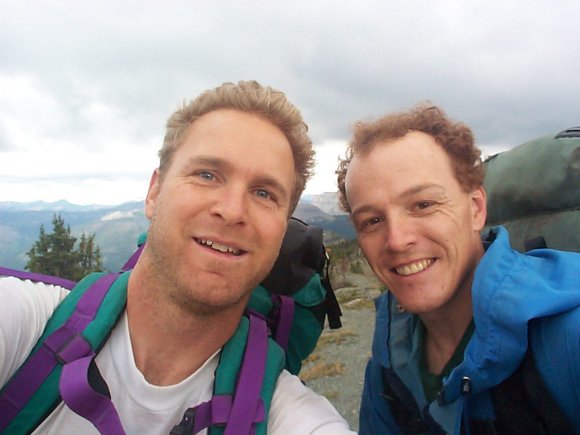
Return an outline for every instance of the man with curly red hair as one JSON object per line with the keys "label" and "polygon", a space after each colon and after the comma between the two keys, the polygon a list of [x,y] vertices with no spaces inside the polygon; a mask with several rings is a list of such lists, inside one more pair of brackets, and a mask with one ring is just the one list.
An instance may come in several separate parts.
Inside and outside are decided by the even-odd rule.
{"label": "man with curly red hair", "polygon": [[[480,234],[486,222],[486,194],[483,187],[484,169],[471,131],[466,125],[450,120],[440,108],[423,103],[409,111],[389,115],[375,121],[357,123],[346,156],[337,170],[341,204],[350,214],[356,230],[358,241],[372,269],[389,290],[376,300],[377,313],[372,356],[367,368],[360,417],[360,434],[401,433],[544,433],[546,415],[553,419],[557,414],[557,433],[567,430],[580,431],[580,380],[576,374],[580,358],[580,254],[543,249],[522,254],[510,249],[508,232],[502,227],[494,228],[482,243]],[[526,380],[520,380],[529,363],[536,367],[540,377],[533,387],[542,387],[541,399],[552,396],[553,410],[543,413],[524,387]]]}

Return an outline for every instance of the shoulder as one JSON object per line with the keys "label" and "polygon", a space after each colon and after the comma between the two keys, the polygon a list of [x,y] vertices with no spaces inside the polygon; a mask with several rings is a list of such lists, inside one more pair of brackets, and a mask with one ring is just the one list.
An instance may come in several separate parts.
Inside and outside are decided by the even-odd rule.
{"label": "shoulder", "polygon": [[278,379],[272,402],[268,419],[268,433],[281,435],[291,433],[324,435],[345,434],[354,434],[355,432],[350,431],[347,423],[325,397],[317,394],[303,384],[299,378],[283,370]]}
{"label": "shoulder", "polygon": [[[550,367],[550,371],[555,371],[570,375],[577,374],[578,386],[580,388],[580,374],[577,373],[577,364],[580,359],[580,305],[576,308],[557,314],[534,320],[530,326],[530,337],[533,352],[540,367],[546,362],[541,358],[545,358],[549,360],[549,364],[544,364]],[[570,379],[573,380],[574,376]]]}
{"label": "shoulder", "polygon": [[580,374],[578,370],[578,361],[580,361],[580,305],[576,308],[554,315],[535,320],[530,326],[530,337],[533,354],[538,369],[548,388],[565,413],[580,427],[580,394]]}
{"label": "shoulder", "polygon": [[69,291],[61,287],[10,277],[0,277],[0,322],[0,385],[3,385],[22,363],[42,333],[47,322],[58,305],[65,298]]}
{"label": "shoulder", "polygon": [[48,310],[52,313],[54,309],[69,293],[68,289],[56,285],[39,282],[35,282],[7,276],[0,276],[0,294],[4,300],[35,306],[39,310]]}
{"label": "shoulder", "polygon": [[391,304],[395,302],[389,291],[382,294],[382,295],[375,299],[375,308],[376,312],[375,325],[375,340],[383,341],[384,335],[388,334],[388,330],[390,326],[391,320]]}
{"label": "shoulder", "polygon": [[14,321],[21,321],[27,324],[34,323],[42,324],[43,329],[46,322],[60,303],[68,294],[69,290],[55,285],[47,284],[40,282],[33,282],[29,280],[23,280],[12,277],[0,277],[0,299],[4,302],[0,307],[1,312],[0,319],[0,325],[9,324]]}

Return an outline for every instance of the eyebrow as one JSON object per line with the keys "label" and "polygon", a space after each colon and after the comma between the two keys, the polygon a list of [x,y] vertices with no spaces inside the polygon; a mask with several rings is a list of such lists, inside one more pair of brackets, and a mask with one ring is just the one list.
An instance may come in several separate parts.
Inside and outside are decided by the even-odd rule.
{"label": "eyebrow", "polygon": [[[440,195],[444,195],[445,190],[443,186],[433,183],[428,183],[420,185],[413,186],[406,190],[401,193],[399,197],[404,199],[415,195],[425,191],[432,190],[436,190]],[[353,218],[359,214],[371,211],[374,211],[376,207],[372,205],[364,205],[352,212],[351,214]]]}
{"label": "eyebrow", "polygon": [[186,166],[192,166],[201,164],[220,169],[226,169],[232,165],[222,159],[214,157],[208,156],[196,156],[188,159]]}
{"label": "eyebrow", "polygon": [[402,192],[400,196],[403,198],[415,195],[422,192],[429,190],[435,190],[439,193],[444,194],[445,188],[439,184],[431,183],[426,183],[418,186],[414,186]]}

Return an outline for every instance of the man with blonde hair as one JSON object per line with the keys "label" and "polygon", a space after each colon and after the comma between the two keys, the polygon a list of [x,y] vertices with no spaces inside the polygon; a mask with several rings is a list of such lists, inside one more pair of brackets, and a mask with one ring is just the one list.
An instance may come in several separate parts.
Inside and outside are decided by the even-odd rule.
{"label": "man with blonde hair", "polygon": [[486,193],[482,186],[484,171],[471,131],[466,125],[451,121],[439,107],[420,105],[411,110],[386,116],[375,121],[359,123],[337,172],[342,206],[351,214],[360,246],[374,272],[389,290],[375,301],[377,312],[372,357],[367,367],[360,416],[360,434],[402,433],[505,434],[567,433],[580,432],[580,380],[577,369],[580,358],[580,254],[544,249],[522,254],[511,249],[507,232],[503,227],[494,228],[483,243],[479,234],[486,222]]}
{"label": "man with blonde hair", "polygon": [[[115,412],[110,413],[120,425],[108,433],[168,434],[180,422],[195,428],[191,421],[198,416],[185,411],[211,399],[222,351],[238,332],[251,291],[265,278],[275,262],[291,215],[310,175],[313,164],[313,148],[300,113],[281,92],[254,82],[241,82],[237,84],[228,83],[205,92],[170,116],[158,167],[152,174],[145,203],[145,213],[150,221],[146,244],[126,283],[126,309],[94,361],[108,387]],[[0,385],[4,384],[22,363],[40,336],[47,321],[67,293],[63,288],[13,278],[0,278]],[[298,378],[283,370],[277,379],[271,400],[256,410],[256,416],[268,408],[267,415],[257,419],[268,423],[252,427],[252,432],[276,434],[326,434],[349,433],[347,425],[327,400],[305,387]],[[91,422],[71,410],[66,403],[59,404],[36,429],[36,433],[94,433],[101,415]],[[214,416],[223,411],[220,401],[209,412]],[[238,429],[227,426],[224,433],[240,433]],[[211,424],[211,432],[224,430]]]}

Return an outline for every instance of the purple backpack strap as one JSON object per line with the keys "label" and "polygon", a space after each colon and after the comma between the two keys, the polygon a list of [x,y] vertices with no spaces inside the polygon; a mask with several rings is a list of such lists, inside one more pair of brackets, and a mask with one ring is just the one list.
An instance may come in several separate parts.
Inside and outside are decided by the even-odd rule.
{"label": "purple backpack strap", "polygon": [[255,434],[255,423],[263,421],[266,417],[265,407],[260,395],[266,367],[268,343],[268,332],[266,320],[249,311],[249,329],[246,345],[235,391],[234,396],[225,395],[215,396],[210,400],[187,410],[184,414],[182,421],[172,429],[171,435],[194,434],[215,424],[226,425],[223,435]]}
{"label": "purple backpack strap", "polygon": [[295,302],[293,298],[284,295],[272,294],[272,298],[274,299],[275,305],[278,305],[278,315],[276,321],[274,340],[282,347],[284,351],[287,351],[292,324],[294,316]]}
{"label": "purple backpack strap", "polygon": [[[186,411],[180,424],[174,427],[170,433],[172,435],[196,434],[202,430],[216,424],[225,426],[228,422],[232,407],[233,397],[228,395],[213,396],[212,399]],[[266,416],[265,408],[263,402],[260,400],[254,420],[254,422],[259,422],[264,420]]]}
{"label": "purple backpack strap", "polygon": [[21,368],[16,374],[0,398],[0,431],[5,428],[24,406],[52,371],[59,363],[64,364],[63,375],[67,365],[80,359],[89,358],[94,358],[94,353],[89,342],[82,335],[83,330],[94,318],[104,298],[113,282],[118,278],[119,274],[107,274],[99,278],[81,297],[76,305],[75,310],[62,326],[54,331],[44,342],[38,350]]}
{"label": "purple backpack strap", "polygon": [[130,257],[121,269],[121,272],[124,272],[133,269],[144,248],[145,244],[146,243],[142,243],[137,249]]}
{"label": "purple backpack strap", "polygon": [[[94,391],[89,382],[88,374],[89,366],[95,355],[91,348],[91,353],[83,357],[67,360],[60,377],[59,387],[63,400],[71,410],[90,421],[103,434],[124,434],[120,419],[112,402],[109,398]],[[114,281],[118,278],[119,274],[108,274],[99,279],[80,299],[75,311],[67,323],[74,317],[78,317],[72,322],[76,339],[89,323],[94,319],[104,297]]]}
{"label": "purple backpack strap", "polygon": [[249,329],[246,347],[245,351],[230,415],[223,435],[234,435],[239,434],[254,433],[254,418],[258,410],[261,399],[260,396],[266,365],[268,341],[268,334],[266,321],[252,313],[249,313]]}
{"label": "purple backpack strap", "polygon": [[0,267],[0,275],[8,276],[12,276],[21,279],[26,280],[30,280],[36,282],[42,282],[48,284],[59,286],[71,290],[76,284],[76,282],[58,277],[31,272],[27,272],[3,267]]}
{"label": "purple backpack strap", "polygon": [[95,356],[93,352],[87,356],[68,363],[63,368],[59,385],[60,392],[63,400],[71,410],[88,420],[98,429],[101,434],[114,435],[125,435],[120,419],[112,402],[108,397],[93,390],[88,379],[89,367]]}

